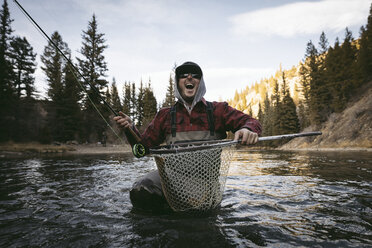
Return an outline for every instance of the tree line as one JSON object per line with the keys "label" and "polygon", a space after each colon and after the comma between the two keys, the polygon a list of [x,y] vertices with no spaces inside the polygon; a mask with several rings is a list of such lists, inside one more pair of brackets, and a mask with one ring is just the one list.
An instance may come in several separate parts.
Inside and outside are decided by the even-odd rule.
{"label": "tree line", "polygon": [[[330,47],[326,34],[322,32],[317,46],[310,40],[307,44],[304,58],[298,66],[285,71],[281,68],[274,76],[264,79],[239,93],[236,90],[235,97],[228,102],[233,106],[249,114],[254,115],[258,118],[263,126],[263,135],[274,135],[297,132],[311,126],[315,129],[319,129],[332,113],[338,113],[344,110],[351,99],[363,86],[371,81],[372,77],[372,4],[366,25],[360,28],[360,38],[354,39],[351,32],[347,27],[345,31],[345,36],[342,43],[336,38],[334,45]],[[288,86],[288,80],[295,82],[293,92],[291,95]],[[270,145],[277,145],[282,142],[275,141]],[[252,107],[256,106],[256,111],[252,111]]]}
{"label": "tree line", "polygon": [[[138,127],[145,127],[156,113],[158,108],[170,106],[175,103],[174,90],[174,67],[170,74],[168,87],[164,102],[158,103],[154,95],[150,80],[146,83],[125,82],[120,96],[115,77],[111,83],[107,80],[107,63],[103,54],[107,47],[103,32],[99,32],[96,16],[93,15],[86,29],[82,31],[82,44],[79,51],[80,55],[73,60],[71,50],[56,30],[50,37],[53,42],[74,64],[82,74],[77,73],[61,55],[50,41],[46,44],[40,58],[42,63],[41,68],[48,83],[47,98],[41,100],[35,87],[36,54],[26,37],[17,36],[12,28],[12,21],[6,0],[4,0],[0,14],[0,141],[14,141],[18,142],[37,141],[48,143],[55,141],[64,142],[71,140],[82,142],[98,142],[108,135],[112,142],[117,140],[107,126],[112,124],[112,114],[102,100],[106,101],[116,111],[121,111],[129,115]],[[317,48],[312,41],[308,42],[305,55],[299,66],[288,70],[280,69],[276,74],[244,90],[240,93],[236,92],[234,99],[229,101],[230,105],[257,117],[263,125],[263,135],[273,135],[297,132],[311,125],[317,128],[333,113],[342,111],[358,89],[371,80],[372,73],[372,4],[366,25],[361,27],[359,39],[354,39],[351,32],[346,28],[345,37],[342,43],[337,38],[333,46],[329,45],[324,31],[320,36]],[[290,86],[293,80],[298,81],[293,90]],[[257,97],[248,99],[256,93]]]}
{"label": "tree line", "polygon": [[[122,111],[131,117],[136,125],[141,126],[147,123],[153,118],[157,111],[158,104],[153,92],[150,80],[145,86],[141,80],[139,87],[133,82],[125,82],[122,91],[123,99],[120,96],[115,77],[110,84],[107,78],[107,63],[105,59],[104,52],[107,47],[103,32],[99,32],[95,14],[88,23],[87,29],[82,31],[82,45],[79,51],[80,55],[73,63],[72,54],[67,43],[63,41],[62,37],[56,30],[51,36],[40,57],[42,63],[41,68],[48,84],[46,99],[38,99],[35,87],[36,54],[26,37],[15,36],[12,27],[13,20],[10,15],[7,1],[4,0],[0,14],[0,141],[13,141],[18,142],[37,141],[48,143],[55,141],[62,142],[73,140],[80,142],[96,142],[106,138],[110,132],[108,126],[112,124],[112,118],[113,114],[103,101],[107,102],[117,112]],[[67,62],[59,52],[58,48],[72,61],[73,66]],[[169,100],[168,96],[162,106],[166,106]],[[79,69],[80,73],[76,72],[75,68]]]}

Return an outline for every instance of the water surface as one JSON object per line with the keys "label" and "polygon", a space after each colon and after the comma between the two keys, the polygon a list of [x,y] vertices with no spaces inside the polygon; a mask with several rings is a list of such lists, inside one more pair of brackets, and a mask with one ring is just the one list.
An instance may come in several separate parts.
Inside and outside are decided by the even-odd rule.
{"label": "water surface", "polygon": [[190,216],[175,214],[147,214],[132,210],[129,198],[129,189],[136,179],[155,168],[155,164],[151,158],[135,159],[121,155],[28,158],[0,159],[0,247],[144,247],[299,247],[372,247],[372,153],[364,152],[305,152],[255,151],[239,150],[232,161],[221,208],[207,216]]}

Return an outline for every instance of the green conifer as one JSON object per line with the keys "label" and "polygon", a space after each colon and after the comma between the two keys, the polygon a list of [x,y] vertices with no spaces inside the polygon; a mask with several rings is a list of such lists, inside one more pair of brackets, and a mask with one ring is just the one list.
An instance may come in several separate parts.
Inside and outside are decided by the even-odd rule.
{"label": "green conifer", "polygon": [[143,127],[144,113],[144,106],[145,88],[143,87],[143,83],[141,79],[138,95],[137,104],[137,126],[139,127]]}
{"label": "green conifer", "polygon": [[14,93],[14,89],[12,84],[14,75],[13,68],[9,58],[9,49],[13,31],[11,24],[14,21],[10,18],[10,14],[8,5],[7,0],[4,0],[2,7],[0,10],[0,117],[0,141],[5,141],[11,139],[13,127],[14,114],[15,110],[13,107],[16,101]]}
{"label": "green conifer", "polygon": [[10,58],[13,65],[15,74],[14,77],[14,87],[16,90],[16,94],[18,99],[23,96],[31,98],[34,94],[35,90],[34,83],[35,80],[33,75],[36,69],[36,53],[33,52],[33,47],[29,43],[25,37],[22,38],[17,36],[11,41]]}
{"label": "green conifer", "polygon": [[110,97],[111,98],[110,103],[114,110],[118,111],[122,111],[122,106],[121,99],[120,99],[117,87],[115,78],[113,78],[113,81],[111,86]]}
{"label": "green conifer", "polygon": [[84,102],[85,130],[85,136],[88,141],[95,142],[102,139],[102,135],[106,128],[106,124],[104,120],[101,119],[97,113],[97,109],[106,121],[111,113],[107,106],[105,106],[101,99],[104,99],[104,90],[107,88],[108,82],[105,78],[107,69],[107,64],[105,61],[104,52],[107,47],[105,44],[104,34],[98,32],[98,24],[94,14],[88,24],[87,30],[83,32],[82,39],[83,37],[82,45],[80,52],[83,58],[77,58],[80,70],[82,74],[87,82],[83,82],[83,83],[87,89],[87,93],[84,97],[83,102]]}
{"label": "green conifer", "polygon": [[173,79],[172,74],[170,74],[168,87],[167,88],[166,96],[163,105],[162,103],[162,107],[170,107],[174,105],[175,103],[174,83]]}

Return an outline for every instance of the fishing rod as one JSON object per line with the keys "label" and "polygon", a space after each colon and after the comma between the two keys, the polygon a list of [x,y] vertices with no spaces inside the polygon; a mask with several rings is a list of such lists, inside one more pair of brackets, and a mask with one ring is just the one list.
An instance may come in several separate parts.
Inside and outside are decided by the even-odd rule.
{"label": "fishing rod", "polygon": [[[113,109],[109,103],[102,97],[99,91],[91,82],[87,80],[73,63],[46,33],[23,7],[17,0],[13,0],[18,7],[22,12],[30,21],[36,28],[53,46],[63,57],[71,68],[84,80],[84,82],[88,83],[90,87],[99,98],[108,108],[115,116],[119,116],[119,113]],[[124,131],[128,141],[130,140],[134,141],[135,144],[132,149],[133,154],[137,157],[141,157],[145,155],[145,147],[140,143],[140,139],[136,133],[130,128],[126,128]],[[85,88],[79,83],[83,90],[87,93]],[[103,119],[104,117],[100,113],[98,109],[96,109]],[[93,101],[88,97],[93,105],[95,106]]]}
{"label": "fishing rod", "polygon": [[260,137],[259,136],[258,141],[269,141],[274,140],[287,139],[301,137],[309,136],[313,136],[322,135],[322,132],[318,131],[314,131],[316,132],[306,132],[302,133],[288,134],[272,136]]}
{"label": "fishing rod", "polygon": [[[238,144],[242,141],[240,140],[228,140],[220,141],[213,140],[209,141],[201,141],[191,142],[179,143],[151,148],[149,150],[150,154],[164,154],[171,153],[186,152],[213,148],[216,147],[223,147]],[[314,132],[308,132],[289,134],[280,135],[272,136],[259,137],[257,142],[264,141],[270,141],[275,140],[288,139],[300,137],[313,136],[322,135],[322,132],[316,131]]]}

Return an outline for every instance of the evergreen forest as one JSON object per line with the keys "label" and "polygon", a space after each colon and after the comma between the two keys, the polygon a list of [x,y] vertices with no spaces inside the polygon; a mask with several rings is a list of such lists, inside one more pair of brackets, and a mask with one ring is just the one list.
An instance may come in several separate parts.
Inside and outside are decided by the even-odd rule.
{"label": "evergreen forest", "polygon": [[[175,104],[173,74],[171,69],[165,101],[161,103],[155,98],[151,82],[125,82],[122,89],[118,88],[115,78],[107,79],[107,62],[104,55],[107,47],[104,33],[100,31],[96,16],[93,14],[82,34],[81,46],[79,52],[80,56],[74,58],[71,50],[58,31],[49,34],[52,41],[69,59],[80,72],[78,75],[50,41],[46,42],[43,52],[37,55],[26,37],[18,36],[12,26],[13,19],[10,14],[7,0],[4,0],[0,12],[0,142],[27,142],[34,141],[45,143],[75,141],[79,143],[87,143],[99,142],[107,138],[108,142],[115,143],[119,142],[118,137],[123,136],[118,129],[111,130],[113,113],[104,103],[105,100],[115,111],[121,111],[129,115],[141,131],[151,121],[160,107],[167,107]],[[317,127],[327,120],[331,113],[342,111],[358,89],[371,80],[372,74],[372,4],[366,25],[361,27],[359,37],[355,38],[347,27],[342,42],[338,38],[334,45],[329,45],[324,31],[316,45],[310,40],[306,46],[304,59],[298,65],[288,70],[280,68],[275,75],[256,83],[240,92],[236,91],[234,99],[228,101],[230,105],[259,119],[263,126],[263,136],[298,132],[309,126]],[[47,96],[41,99],[35,86],[36,55],[40,57],[42,70],[48,83]]]}
{"label": "evergreen forest", "polygon": [[[235,90],[235,97],[228,101],[230,105],[259,119],[263,127],[263,136],[275,135],[298,132],[310,127],[314,130],[319,130],[322,124],[329,118],[332,113],[339,113],[345,109],[347,105],[363,86],[370,82],[372,78],[372,5],[371,5],[366,26],[360,28],[359,37],[355,38],[348,28],[345,29],[345,35],[341,41],[337,37],[334,44],[330,45],[325,33],[321,33],[317,45],[310,40],[306,46],[304,59],[298,65],[286,70],[280,67],[276,74],[255,83],[239,92]],[[283,141],[270,142],[270,145],[280,145]]]}

